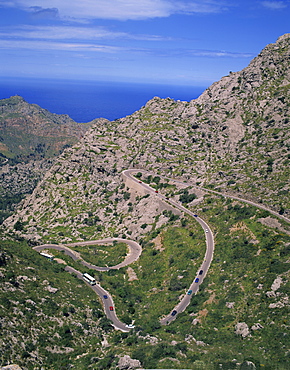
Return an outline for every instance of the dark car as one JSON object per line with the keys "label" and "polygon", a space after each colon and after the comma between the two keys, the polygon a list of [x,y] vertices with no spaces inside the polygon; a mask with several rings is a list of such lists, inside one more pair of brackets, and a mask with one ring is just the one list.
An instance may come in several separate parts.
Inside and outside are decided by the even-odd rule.
{"label": "dark car", "polygon": [[202,275],[203,274],[203,270],[200,270],[199,273],[199,275]]}
{"label": "dark car", "polygon": [[195,281],[195,283],[198,283],[199,282],[199,278],[196,278]]}
{"label": "dark car", "polygon": [[113,311],[113,306],[110,306],[109,309],[111,311]]}
{"label": "dark car", "polygon": [[188,290],[187,294],[190,295],[192,294],[192,290]]}
{"label": "dark car", "polygon": [[108,296],[107,295],[103,295],[104,300],[105,299],[108,299]]}
{"label": "dark car", "polygon": [[198,217],[198,215],[194,214],[194,217]]}
{"label": "dark car", "polygon": [[175,316],[177,313],[176,309],[175,311],[174,309],[171,314],[173,316]]}

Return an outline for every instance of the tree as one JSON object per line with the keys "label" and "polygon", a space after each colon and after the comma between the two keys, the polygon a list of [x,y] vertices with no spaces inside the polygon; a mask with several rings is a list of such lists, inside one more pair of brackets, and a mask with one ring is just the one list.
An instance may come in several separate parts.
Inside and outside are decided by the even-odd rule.
{"label": "tree", "polygon": [[19,220],[18,219],[14,225],[14,229],[17,231],[19,231],[23,230],[24,226],[22,222]]}

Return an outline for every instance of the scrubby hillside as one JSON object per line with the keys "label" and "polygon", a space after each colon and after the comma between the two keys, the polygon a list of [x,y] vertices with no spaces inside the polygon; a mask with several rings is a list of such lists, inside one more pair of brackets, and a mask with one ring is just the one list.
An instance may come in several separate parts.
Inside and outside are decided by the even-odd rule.
{"label": "scrubby hillside", "polygon": [[52,163],[55,156],[59,155],[64,149],[76,143],[84,134],[91,125],[91,123],[85,124],[79,124],[75,122],[67,115],[59,115],[51,113],[35,104],[29,104],[21,96],[14,96],[10,98],[0,100],[0,198],[0,224],[14,209],[16,204],[26,195],[32,192],[43,175],[48,170]]}
{"label": "scrubby hillside", "polygon": [[[231,74],[209,88],[196,100],[189,102],[179,102],[169,99],[154,98],[132,115],[113,122],[98,122],[74,148],[65,151],[43,181],[14,218],[10,219],[8,224],[12,225],[19,216],[29,229],[36,226],[51,236],[51,229],[56,227],[65,228],[65,235],[78,235],[78,231],[73,231],[89,213],[99,212],[106,230],[115,212],[119,215],[123,213],[122,190],[118,189],[122,182],[120,174],[122,170],[132,167],[147,169],[171,177],[190,180],[193,184],[200,185],[255,200],[285,215],[289,214],[289,115],[290,103],[289,99],[290,75],[289,61],[290,47],[290,35],[280,37],[277,43],[266,47],[243,71]],[[123,216],[113,223],[114,232],[122,233],[126,231]],[[43,231],[30,230],[39,238],[43,238]],[[82,233],[86,234],[86,229],[82,229]]]}
{"label": "scrubby hillside", "polygon": [[[139,240],[144,249],[140,259],[127,269],[97,276],[100,282],[115,298],[117,315],[126,322],[135,321],[137,327],[127,335],[113,332],[108,337],[109,347],[104,346],[101,358],[107,361],[107,368],[117,363],[117,356],[128,354],[148,368],[241,369],[286,369],[289,361],[287,312],[289,308],[289,224],[265,211],[236,200],[206,192],[208,188],[261,203],[285,216],[289,216],[289,141],[290,33],[279,38],[277,43],[267,46],[243,71],[232,73],[211,86],[196,100],[185,102],[155,98],[132,115],[113,122],[99,120],[76,145],[67,149],[60,155],[31,195],[22,204],[18,211],[4,222],[6,238],[27,238],[31,243],[54,242],[62,243],[116,236]],[[215,253],[210,271],[190,306],[169,326],[161,327],[159,323],[160,316],[167,314],[184,294],[204,255],[205,245],[203,230],[191,218],[173,210],[168,203],[130,186],[122,176],[122,171],[129,168],[144,169],[152,174],[137,173],[141,181],[149,183],[167,197],[180,202],[206,220],[215,234]],[[91,348],[83,355],[83,361],[93,369],[106,368],[104,362],[94,363]],[[78,363],[72,352],[70,359],[76,367]],[[177,182],[164,179],[161,175],[181,181]]]}
{"label": "scrubby hillside", "polygon": [[14,96],[0,101],[0,118],[1,140],[0,151],[2,158],[14,159],[17,162],[26,162],[32,159],[36,160],[42,158],[58,154],[66,147],[76,143],[84,134],[88,130],[89,125],[75,123],[68,115],[60,115],[51,113],[35,104],[29,104],[21,96]]}

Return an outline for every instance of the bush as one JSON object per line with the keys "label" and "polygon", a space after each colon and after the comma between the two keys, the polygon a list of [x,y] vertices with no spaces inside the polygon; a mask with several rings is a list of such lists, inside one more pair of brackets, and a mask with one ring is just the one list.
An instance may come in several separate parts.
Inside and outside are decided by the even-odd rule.
{"label": "bush", "polygon": [[22,222],[18,220],[17,220],[15,224],[14,223],[14,228],[16,231],[20,231],[23,230],[24,226]]}
{"label": "bush", "polygon": [[182,203],[189,203],[193,201],[193,200],[197,198],[195,194],[194,193],[190,194],[189,193],[187,189],[184,189],[183,192],[184,193],[180,195],[179,200]]}
{"label": "bush", "polygon": [[124,200],[129,200],[130,198],[130,193],[128,192],[124,192],[124,196],[123,194]]}

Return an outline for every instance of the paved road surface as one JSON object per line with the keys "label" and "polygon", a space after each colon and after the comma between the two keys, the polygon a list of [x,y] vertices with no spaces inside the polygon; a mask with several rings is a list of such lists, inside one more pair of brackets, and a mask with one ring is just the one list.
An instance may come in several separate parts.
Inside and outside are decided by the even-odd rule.
{"label": "paved road surface", "polygon": [[[183,212],[191,216],[200,224],[203,229],[205,233],[206,243],[206,253],[202,264],[198,270],[188,290],[192,290],[192,293],[190,295],[186,294],[182,299],[172,310],[169,314],[161,319],[160,322],[162,325],[168,324],[172,321],[175,320],[178,314],[184,311],[189,304],[192,296],[197,293],[200,285],[203,281],[207,273],[211,263],[213,257],[214,249],[214,237],[212,232],[208,224],[196,214],[190,211],[177,202],[169,199],[160,193],[156,193],[150,186],[135,178],[133,175],[139,172],[146,173],[149,172],[141,170],[135,169],[131,169],[123,171],[123,175],[129,178],[140,186],[149,191],[154,191],[156,196],[160,199],[166,202],[179,209]],[[199,271],[203,271],[201,275],[199,275]],[[197,278],[199,282],[195,282]],[[173,311],[174,315],[171,315]]]}
{"label": "paved road surface", "polygon": [[[74,260],[78,260],[86,267],[99,271],[107,271],[111,269],[118,269],[134,262],[139,258],[142,252],[142,249],[140,245],[134,241],[120,238],[107,238],[105,239],[74,243],[65,245],[47,244],[41,245],[33,248],[39,252],[45,249],[53,249],[63,251]],[[191,284],[188,290],[192,290],[192,294],[196,294],[201,283],[206,275],[212,261],[214,248],[214,238],[211,230],[204,220],[178,203],[165,197],[165,196],[155,191],[155,189],[135,178],[132,174],[138,172],[149,173],[146,171],[133,169],[123,171],[123,176],[129,178],[136,183],[139,187],[143,188],[150,193],[154,193],[159,199],[168,203],[195,218],[203,228],[205,233],[207,248],[205,257],[201,266]],[[115,242],[113,241],[125,242],[129,247],[130,251],[123,262],[115,266],[109,267],[99,267],[91,264],[83,260],[79,254],[69,248],[79,245],[90,245]],[[130,329],[117,318],[115,311],[114,303],[110,294],[106,291],[98,284],[94,285],[90,285],[87,283],[101,298],[107,318],[111,320],[115,328],[124,331],[129,331]],[[174,320],[178,314],[178,313],[183,312],[190,302],[191,296],[193,295],[185,295],[184,297],[174,308],[176,315],[172,316],[170,313],[159,321],[163,324],[167,324]],[[65,266],[65,270],[76,275],[80,279],[84,280],[81,272],[69,266]],[[198,283],[194,282],[197,277],[200,279]],[[202,270],[202,275],[197,274]]]}
{"label": "paved road surface", "polygon": [[[115,238],[108,238],[99,240],[74,243],[65,245],[47,244],[39,246],[33,248],[38,251],[50,248],[63,251],[74,260],[78,260],[86,267],[99,271],[107,271],[111,269],[118,269],[126,266],[136,261],[140,256],[142,252],[141,246],[134,241],[125,239]],[[206,253],[203,261],[188,289],[192,294],[185,294],[183,298],[177,304],[167,316],[163,317],[160,321],[163,325],[168,324],[176,318],[178,314],[184,311],[189,304],[192,296],[197,293],[207,273],[213,258],[214,248],[214,236],[208,224],[198,215],[190,211],[177,202],[166,197],[148,185],[137,179],[132,175],[139,172],[156,176],[156,174],[147,171],[136,169],[130,169],[122,172],[124,178],[128,178],[135,183],[135,186],[142,188],[149,193],[155,193],[156,197],[165,202],[170,204],[174,207],[191,216],[200,224],[204,231],[206,240]],[[83,260],[79,254],[68,247],[73,247],[79,245],[90,245],[106,243],[113,243],[114,241],[125,242],[129,247],[129,252],[124,261],[115,266],[109,267],[99,267],[91,264]],[[106,291],[98,284],[92,286],[87,283],[100,297],[103,303],[106,316],[112,321],[114,328],[124,331],[129,331],[130,329],[118,319],[115,313],[115,309],[113,300],[110,294]],[[198,187],[193,184],[171,179],[163,176],[158,176],[184,185],[193,186],[207,192],[210,192],[244,202],[268,211],[286,221],[290,222],[288,218],[275,212],[260,204],[237,197],[200,187]],[[83,279],[82,273],[69,266],[65,266],[65,270],[76,275],[79,279]]]}
{"label": "paved road surface", "polygon": [[[117,265],[110,267],[99,267],[91,264],[83,260],[80,255],[68,247],[68,246],[52,244],[46,244],[34,247],[33,249],[39,252],[46,249],[53,249],[66,252],[64,253],[74,260],[79,260],[82,264],[90,269],[93,269],[99,271],[107,271],[111,269],[118,269],[134,262],[139,258],[142,252],[142,249],[140,245],[134,241],[120,238],[107,238],[105,239],[91,241],[67,244],[72,247],[78,245],[92,245],[99,244],[112,243],[115,241],[122,242],[126,243],[129,247],[130,251],[126,257],[124,261]],[[88,284],[84,279],[81,272],[67,265],[64,269],[68,272],[74,274],[80,279],[86,282],[86,284],[98,294],[102,301],[104,308],[105,313],[108,319],[112,321],[113,326],[117,329],[124,331],[131,331],[123,322],[121,322],[118,318],[115,312],[115,308],[112,296],[103,288],[99,284],[93,285]],[[114,309],[112,311],[110,307]]]}

